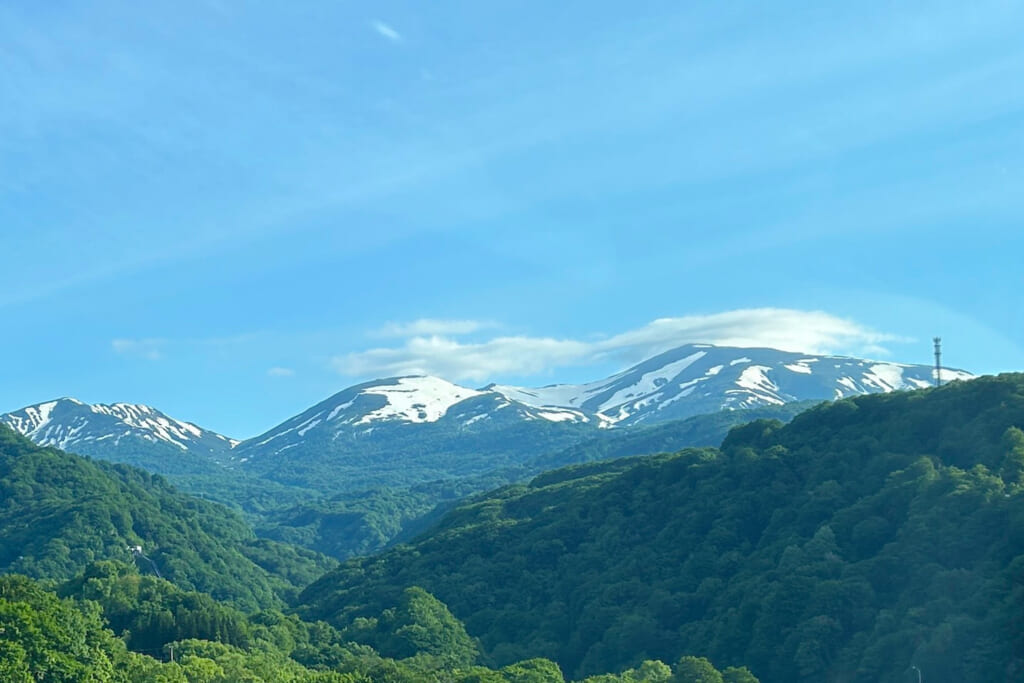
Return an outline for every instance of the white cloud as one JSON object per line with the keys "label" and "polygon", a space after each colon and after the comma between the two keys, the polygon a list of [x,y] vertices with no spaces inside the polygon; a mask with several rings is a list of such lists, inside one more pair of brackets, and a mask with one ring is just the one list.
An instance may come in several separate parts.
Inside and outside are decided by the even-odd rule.
{"label": "white cloud", "polygon": [[112,349],[118,354],[135,356],[154,361],[164,358],[162,348],[165,344],[165,340],[159,339],[136,339],[121,338],[112,340],[111,345]]}
{"label": "white cloud", "polygon": [[886,355],[883,343],[906,340],[824,312],[769,308],[737,310],[716,314],[657,319],[639,328],[594,341],[516,336],[499,337],[479,343],[463,343],[442,334],[416,334],[416,323],[403,327],[411,336],[399,347],[369,349],[332,358],[331,365],[341,374],[354,377],[375,377],[414,374],[431,374],[454,380],[487,381],[499,376],[519,376],[538,375],[559,367],[578,366],[613,361],[626,366],[686,343],[708,343],[725,346],[778,348],[784,350],[817,354]]}
{"label": "white cloud", "polygon": [[587,343],[577,341],[527,337],[500,337],[481,343],[461,343],[452,339],[436,335],[428,337],[414,337],[398,348],[378,348],[337,357],[332,360],[332,366],[344,376],[390,376],[416,374],[433,374],[453,380],[470,380],[482,382],[496,375],[507,374],[538,374],[552,367],[575,364],[587,355]]}
{"label": "white cloud", "polygon": [[371,24],[372,28],[380,35],[390,41],[396,43],[402,42],[403,38],[395,29],[386,23],[380,20],[374,20]]}
{"label": "white cloud", "polygon": [[819,354],[843,353],[852,354],[878,354],[885,351],[881,344],[886,342],[905,341],[896,336],[878,332],[858,323],[823,312],[772,308],[737,310],[714,314],[657,319],[640,328],[623,333],[597,343],[600,352],[634,362],[685,343],[709,343],[723,346],[776,348],[781,350]]}
{"label": "white cloud", "polygon": [[272,367],[267,370],[267,375],[271,377],[290,377],[294,376],[295,372],[291,368],[279,367]]}
{"label": "white cloud", "polygon": [[371,336],[384,337],[401,337],[424,336],[456,336],[468,334],[497,326],[494,322],[467,320],[454,320],[422,318],[411,322],[403,323],[389,322],[381,328],[373,332]]}

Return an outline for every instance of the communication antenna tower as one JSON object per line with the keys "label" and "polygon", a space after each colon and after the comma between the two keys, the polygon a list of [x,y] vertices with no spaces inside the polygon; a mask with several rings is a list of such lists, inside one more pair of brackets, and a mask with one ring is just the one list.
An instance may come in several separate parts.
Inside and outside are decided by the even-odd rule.
{"label": "communication antenna tower", "polygon": [[941,387],[941,337],[934,337],[933,340],[934,344],[935,364],[935,381],[936,387]]}

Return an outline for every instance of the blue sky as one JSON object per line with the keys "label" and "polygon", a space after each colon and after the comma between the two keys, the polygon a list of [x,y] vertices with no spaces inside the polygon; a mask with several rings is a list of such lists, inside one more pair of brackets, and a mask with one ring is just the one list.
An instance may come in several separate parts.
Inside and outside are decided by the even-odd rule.
{"label": "blue sky", "polygon": [[434,372],[465,384],[579,381],[599,377],[678,340],[764,344],[928,363],[931,335],[943,335],[948,364],[982,373],[1024,369],[1024,5],[1010,2],[939,3],[419,2],[15,2],[0,4],[0,359],[0,412],[66,394],[89,402],[138,401],[232,436],[250,437],[355,381],[411,370]]}

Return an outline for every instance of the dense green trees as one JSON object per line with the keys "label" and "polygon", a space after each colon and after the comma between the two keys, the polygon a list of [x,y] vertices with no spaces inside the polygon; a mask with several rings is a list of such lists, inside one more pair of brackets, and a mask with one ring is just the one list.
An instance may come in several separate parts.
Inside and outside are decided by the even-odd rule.
{"label": "dense green trees", "polygon": [[[514,663],[497,670],[476,664],[478,647],[440,601],[418,587],[405,590],[399,603],[343,634],[324,623],[309,623],[270,609],[247,615],[200,594],[184,592],[162,579],[140,575],[129,565],[106,562],[89,566],[84,573],[59,587],[63,599],[26,577],[0,576],[0,679],[6,683],[33,683],[39,680],[57,683],[239,683],[346,683],[448,681],[455,683],[565,683],[560,668],[550,660],[535,658]],[[671,678],[671,669],[659,662],[646,662],[635,670],[592,680],[604,683],[663,683]],[[378,643],[396,654],[392,657],[383,656],[370,646],[350,641],[351,635]]]}
{"label": "dense green trees", "polygon": [[1018,482],[1019,425],[1024,424],[1024,375],[1009,375],[918,392],[861,397],[809,410],[785,426],[776,421],[758,421],[732,431],[721,448],[579,466],[539,476],[528,485],[511,486],[462,503],[420,540],[377,557],[350,561],[303,592],[303,614],[345,626],[393,599],[405,586],[420,585],[446,602],[497,665],[536,656],[548,657],[574,677],[637,666],[645,659],[675,661],[682,653],[698,651],[720,665],[747,666],[763,680],[796,682],[826,679],[902,682],[911,663],[931,681],[991,681],[1024,676],[1020,615],[1024,613],[1024,490]]}
{"label": "dense green trees", "polygon": [[477,644],[468,636],[462,623],[453,616],[445,605],[421,588],[411,587],[403,591],[396,607],[385,609],[378,618],[356,620],[343,634],[347,639],[371,645],[376,650],[389,657],[404,659],[419,655],[435,658],[449,668],[472,665],[479,655]]}
{"label": "dense green trees", "polygon": [[281,606],[301,587],[335,563],[315,553],[257,539],[241,517],[221,506],[179,493],[160,477],[123,465],[98,462],[49,448],[40,448],[0,424],[0,571],[57,579],[68,578],[97,560],[136,561],[130,548],[139,545],[147,559],[138,558],[143,571],[159,572],[181,587],[202,591],[245,607]]}
{"label": "dense green trees", "polygon": [[12,683],[27,683],[43,680],[58,683],[76,683],[80,681],[125,681],[118,672],[119,665],[129,658],[125,646],[106,630],[97,609],[78,609],[70,602],[61,600],[26,577],[0,577],[0,680]]}

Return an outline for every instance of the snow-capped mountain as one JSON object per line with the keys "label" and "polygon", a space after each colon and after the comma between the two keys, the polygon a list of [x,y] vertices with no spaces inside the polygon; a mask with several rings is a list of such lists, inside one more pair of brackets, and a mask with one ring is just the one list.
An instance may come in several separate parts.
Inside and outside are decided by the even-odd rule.
{"label": "snow-capped mountain", "polygon": [[[935,369],[930,366],[866,360],[839,356],[824,356],[787,352],[774,349],[721,347],[703,344],[688,344],[660,354],[609,378],[579,385],[553,385],[537,388],[491,385],[485,388],[514,400],[540,408],[579,410],[606,423],[621,426],[648,424],[726,409],[740,409],[814,399],[831,400],[854,395],[923,388],[933,386]],[[961,370],[942,368],[942,381],[972,379],[973,375]]]}
{"label": "snow-capped mountain", "polygon": [[[492,384],[477,390],[425,375],[376,380],[345,389],[257,437],[239,443],[146,406],[128,404],[88,405],[70,398],[51,401],[0,416],[0,420],[37,442],[100,458],[138,465],[161,474],[225,474],[227,464],[236,475],[263,477],[282,484],[333,491],[409,485],[427,481],[447,481],[521,465],[538,456],[566,448],[611,427],[615,431],[725,410],[776,406],[799,401],[836,399],[852,395],[931,387],[934,368],[845,357],[795,353],[763,348],[734,348],[691,343],[658,355],[610,377],[585,384],[529,388]],[[971,373],[944,368],[942,380],[971,379]]]}
{"label": "snow-capped mountain", "polygon": [[241,443],[232,455],[242,463],[256,456],[275,455],[302,446],[311,440],[321,443],[349,443],[355,438],[365,443],[384,440],[395,434],[395,429],[416,425],[425,431],[458,435],[476,434],[531,421],[580,424],[598,423],[592,417],[577,409],[534,407],[509,398],[496,391],[471,389],[433,376],[408,376],[374,381],[354,386],[338,393],[265,433]]}
{"label": "snow-capped mountain", "polygon": [[125,403],[103,404],[87,404],[72,398],[61,398],[0,415],[0,421],[39,445],[56,447],[68,451],[114,461],[142,465],[156,472],[179,472],[183,468],[204,470],[215,461],[224,459],[236,441],[188,422],[175,419],[149,406]]}

